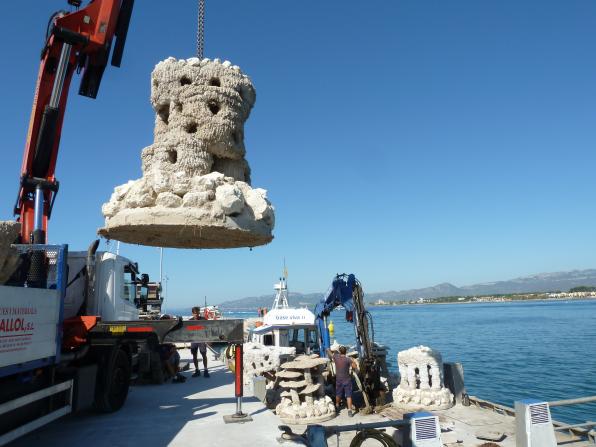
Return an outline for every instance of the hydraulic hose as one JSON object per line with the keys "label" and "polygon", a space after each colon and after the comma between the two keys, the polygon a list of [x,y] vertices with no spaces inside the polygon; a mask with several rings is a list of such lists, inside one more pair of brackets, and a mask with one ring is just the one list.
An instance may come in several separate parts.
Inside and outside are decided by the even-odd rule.
{"label": "hydraulic hose", "polygon": [[365,440],[369,439],[373,439],[379,442],[382,446],[387,447],[398,447],[397,443],[393,438],[383,431],[378,430],[374,429],[366,429],[361,431],[355,436],[350,444],[350,447],[359,447],[363,444]]}

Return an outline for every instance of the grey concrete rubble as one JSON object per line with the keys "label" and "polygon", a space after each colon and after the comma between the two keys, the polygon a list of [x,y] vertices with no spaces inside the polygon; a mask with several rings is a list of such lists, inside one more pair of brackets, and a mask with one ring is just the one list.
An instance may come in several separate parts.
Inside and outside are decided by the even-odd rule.
{"label": "grey concrete rubble", "polygon": [[21,224],[13,221],[0,221],[0,285],[6,283],[10,278],[17,268],[19,264],[19,258],[15,249],[11,248],[11,244],[15,243],[17,240],[21,230]]}
{"label": "grey concrete rubble", "polygon": [[281,364],[282,371],[278,372],[276,383],[281,390],[280,395],[281,401],[276,407],[275,411],[282,421],[289,424],[300,424],[317,423],[331,419],[336,416],[335,407],[331,399],[325,395],[323,373],[322,368],[328,363],[328,359],[320,358],[315,354],[309,356],[305,355],[298,356],[292,361]]}
{"label": "grey concrete rubble", "polygon": [[399,370],[401,378],[399,386],[393,392],[393,405],[400,409],[413,411],[420,410],[439,410],[453,407],[453,395],[443,384],[443,366],[441,354],[437,351],[425,346],[418,346],[399,352],[397,357]]}
{"label": "grey concrete rubble", "polygon": [[156,114],[153,143],[142,151],[142,178],[116,187],[110,199],[102,208],[106,226],[97,232],[107,238],[144,245],[185,248],[222,248],[259,246],[271,242],[274,223],[274,210],[264,189],[250,187],[250,167],[245,158],[244,125],[255,102],[256,94],[250,79],[228,61],[169,58],[157,64],[151,76],[151,102]]}

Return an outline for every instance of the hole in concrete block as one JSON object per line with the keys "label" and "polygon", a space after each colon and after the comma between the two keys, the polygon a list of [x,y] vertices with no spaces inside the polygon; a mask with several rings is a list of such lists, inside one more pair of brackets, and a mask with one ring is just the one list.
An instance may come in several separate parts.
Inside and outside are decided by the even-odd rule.
{"label": "hole in concrete block", "polygon": [[208,107],[212,114],[215,115],[220,111],[220,107],[218,103],[216,101],[212,100],[207,103]]}
{"label": "hole in concrete block", "polygon": [[232,135],[233,140],[236,145],[240,143],[241,139],[241,136],[240,131],[236,131],[238,132],[233,132]]}
{"label": "hole in concrete block", "polygon": [[157,113],[158,115],[165,124],[168,124],[169,120],[170,109],[170,105],[168,104],[164,104],[159,107]]}
{"label": "hole in concrete block", "polygon": [[157,88],[159,84],[157,80],[155,79],[153,79],[152,83],[153,87]]}
{"label": "hole in concrete block", "polygon": [[240,96],[242,100],[244,100],[244,96],[243,89],[240,87],[239,86],[236,90]]}
{"label": "hole in concrete block", "polygon": [[185,131],[188,133],[196,133],[197,131],[197,123],[193,122],[188,124],[185,127]]}
{"label": "hole in concrete block", "polygon": [[432,378],[431,369],[431,365],[427,365],[428,377],[429,386],[432,387]]}
{"label": "hole in concrete block", "polygon": [[182,76],[180,80],[180,85],[182,86],[191,84],[192,82],[190,78],[186,76]]}
{"label": "hole in concrete block", "polygon": [[168,161],[173,164],[177,162],[177,151],[175,150],[171,150],[167,152],[168,156]]}
{"label": "hole in concrete block", "polygon": [[214,77],[210,79],[209,84],[211,86],[213,86],[220,87],[221,85],[219,78],[215,77]]}
{"label": "hole in concrete block", "polygon": [[183,107],[182,103],[177,103],[175,107],[177,112],[182,112],[183,108]]}
{"label": "hole in concrete block", "polygon": [[415,368],[416,388],[416,389],[420,389],[419,369],[420,368]]}

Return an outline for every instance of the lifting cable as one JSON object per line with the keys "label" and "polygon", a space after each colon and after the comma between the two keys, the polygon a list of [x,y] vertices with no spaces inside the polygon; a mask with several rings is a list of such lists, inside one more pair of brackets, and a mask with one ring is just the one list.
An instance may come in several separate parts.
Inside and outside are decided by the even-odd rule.
{"label": "lifting cable", "polygon": [[196,41],[197,58],[201,60],[204,58],[204,33],[205,11],[205,0],[198,0],[198,21]]}

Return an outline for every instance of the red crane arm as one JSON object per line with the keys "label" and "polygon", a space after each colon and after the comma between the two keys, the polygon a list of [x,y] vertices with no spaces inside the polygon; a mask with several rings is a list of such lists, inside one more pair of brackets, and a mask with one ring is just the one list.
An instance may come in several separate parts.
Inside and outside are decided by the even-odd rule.
{"label": "red crane arm", "polygon": [[[79,94],[93,98],[97,95],[102,75],[108,60],[113,39],[116,38],[111,64],[119,67],[121,59],[134,0],[94,0],[82,9],[72,13],[58,12],[51,18],[45,45],[42,54],[22,163],[20,185],[14,212],[21,224],[21,243],[46,243],[47,226],[59,184],[55,177],[55,170],[63,121],[70,83],[75,70],[83,71]],[[81,2],[68,1],[75,4]]]}

